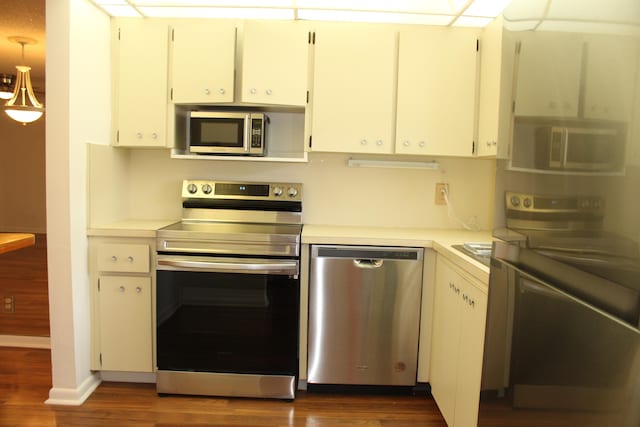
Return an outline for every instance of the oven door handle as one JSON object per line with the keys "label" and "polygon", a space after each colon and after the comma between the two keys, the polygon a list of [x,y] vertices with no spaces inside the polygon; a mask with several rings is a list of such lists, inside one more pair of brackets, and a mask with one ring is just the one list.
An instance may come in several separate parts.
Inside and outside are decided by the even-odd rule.
{"label": "oven door handle", "polygon": [[178,257],[168,257],[158,256],[157,263],[157,270],[182,271],[207,272],[232,273],[257,274],[268,274],[297,276],[299,269],[298,260],[274,260],[231,258]]}

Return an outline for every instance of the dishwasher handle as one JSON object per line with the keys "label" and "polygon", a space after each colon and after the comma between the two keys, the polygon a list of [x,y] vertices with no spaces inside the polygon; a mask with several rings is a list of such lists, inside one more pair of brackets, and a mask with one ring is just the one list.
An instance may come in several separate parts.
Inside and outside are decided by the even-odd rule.
{"label": "dishwasher handle", "polygon": [[356,267],[364,269],[374,269],[382,267],[382,266],[384,262],[382,259],[355,259],[354,258],[353,263]]}

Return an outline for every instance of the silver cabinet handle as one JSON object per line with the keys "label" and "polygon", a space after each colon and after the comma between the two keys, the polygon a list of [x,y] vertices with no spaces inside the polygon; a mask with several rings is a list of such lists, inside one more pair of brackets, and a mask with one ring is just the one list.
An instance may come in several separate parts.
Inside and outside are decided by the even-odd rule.
{"label": "silver cabinet handle", "polygon": [[361,145],[365,145],[369,142],[365,139],[363,139],[360,141]]}
{"label": "silver cabinet handle", "polygon": [[424,147],[426,145],[425,141],[420,141],[418,145],[421,147]]}
{"label": "silver cabinet handle", "polygon": [[209,89],[205,89],[204,92],[205,95],[209,95],[210,94],[210,90]]}
{"label": "silver cabinet handle", "polygon": [[220,88],[219,91],[220,94],[225,94],[225,90],[224,88]]}
{"label": "silver cabinet handle", "polygon": [[142,291],[141,287],[139,286],[137,287],[136,288],[136,292],[139,293]]}
{"label": "silver cabinet handle", "polygon": [[142,139],[143,135],[141,132],[137,132],[136,134],[136,138],[138,139]]}
{"label": "silver cabinet handle", "polygon": [[381,140],[377,140],[376,143],[378,146],[382,146],[383,145],[383,141]]}
{"label": "silver cabinet handle", "polygon": [[267,95],[272,95],[272,91],[271,89],[267,89],[266,92]]}
{"label": "silver cabinet handle", "polygon": [[134,260],[133,256],[130,256],[127,258],[128,262],[132,263]]}
{"label": "silver cabinet handle", "polygon": [[403,142],[403,144],[406,148],[407,147],[410,145],[410,141],[406,140]]}
{"label": "silver cabinet handle", "polygon": [[120,292],[124,292],[125,291],[125,287],[124,286],[120,286],[119,289]]}
{"label": "silver cabinet handle", "polygon": [[256,88],[251,88],[250,91],[251,94],[256,94],[257,90]]}
{"label": "silver cabinet handle", "polygon": [[112,262],[117,262],[118,259],[117,256],[113,255],[111,258]]}

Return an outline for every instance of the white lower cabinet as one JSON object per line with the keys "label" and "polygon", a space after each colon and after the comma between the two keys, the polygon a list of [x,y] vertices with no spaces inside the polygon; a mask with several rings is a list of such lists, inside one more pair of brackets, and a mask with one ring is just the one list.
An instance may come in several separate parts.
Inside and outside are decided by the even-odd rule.
{"label": "white lower cabinet", "polygon": [[430,374],[430,382],[432,394],[449,427],[471,427],[477,424],[481,379],[486,316],[487,296],[486,286],[468,276],[444,258],[438,256],[436,264],[436,272]]}
{"label": "white lower cabinet", "polygon": [[152,358],[151,285],[151,277],[109,276],[100,276],[99,281],[98,296],[100,331],[100,353],[101,369],[109,371],[128,371],[151,372],[153,368]]}
{"label": "white lower cabinet", "polygon": [[155,251],[153,239],[114,237],[96,237],[89,240],[89,267],[91,286],[92,351],[91,368],[95,370],[150,373],[154,371],[153,318],[154,285],[155,281],[153,266]]}

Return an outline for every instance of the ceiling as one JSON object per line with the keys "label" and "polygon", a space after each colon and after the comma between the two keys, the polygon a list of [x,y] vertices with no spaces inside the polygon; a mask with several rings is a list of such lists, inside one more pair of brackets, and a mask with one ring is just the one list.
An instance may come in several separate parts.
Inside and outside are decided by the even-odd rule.
{"label": "ceiling", "polygon": [[36,40],[35,44],[25,46],[24,59],[25,65],[32,66],[31,77],[35,92],[44,92],[45,62],[45,0],[0,0],[0,49],[0,73],[11,74],[16,74],[15,66],[22,62],[22,53],[20,44],[8,40],[9,37],[17,36],[30,38]]}

